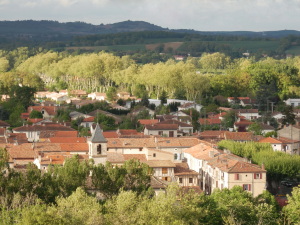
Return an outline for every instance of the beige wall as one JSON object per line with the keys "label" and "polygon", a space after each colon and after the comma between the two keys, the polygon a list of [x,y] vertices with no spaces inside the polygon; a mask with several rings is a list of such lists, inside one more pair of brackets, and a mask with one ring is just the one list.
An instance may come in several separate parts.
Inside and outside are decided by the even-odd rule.
{"label": "beige wall", "polygon": [[[198,186],[198,180],[197,175],[179,175],[181,176],[176,176],[177,179],[176,179],[179,185],[182,186]],[[189,178],[192,178],[193,180],[193,182],[191,183],[189,183]],[[182,178],[182,183],[179,182],[179,179]]]}
{"label": "beige wall", "polygon": [[174,137],[177,137],[177,130],[148,130],[146,127],[144,130],[144,135],[159,135],[159,132],[162,131],[163,133],[163,135],[167,135],[168,138],[169,136],[169,132],[172,131],[173,131]]}
{"label": "beige wall", "polygon": [[173,177],[174,175],[174,168],[167,168],[167,173],[165,174],[162,173],[162,168],[160,167],[155,167],[157,168],[152,168],[153,170],[153,176],[160,177],[158,178],[163,177]]}
{"label": "beige wall", "polygon": [[254,173],[239,173],[239,180],[235,180],[235,174],[233,173],[229,173],[228,179],[228,188],[230,189],[234,186],[236,185],[244,187],[243,186],[243,184],[251,184],[251,190],[250,192],[252,193],[253,197],[255,197],[262,193],[263,190],[265,190],[266,180],[266,173],[262,173],[262,179],[254,179]]}
{"label": "beige wall", "polygon": [[[146,154],[147,161],[148,160],[169,160],[173,162],[174,158],[173,154],[170,154],[170,153],[158,150],[154,150],[145,148]],[[155,153],[155,158],[154,156]]]}

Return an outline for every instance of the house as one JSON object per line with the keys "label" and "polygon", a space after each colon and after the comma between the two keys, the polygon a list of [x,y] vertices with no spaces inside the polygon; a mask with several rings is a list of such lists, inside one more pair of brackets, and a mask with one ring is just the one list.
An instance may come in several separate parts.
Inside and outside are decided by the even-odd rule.
{"label": "house", "polygon": [[176,179],[180,186],[185,187],[199,187],[198,184],[198,176],[201,175],[197,172],[193,170],[191,170],[186,162],[182,162],[184,163],[175,163],[175,167],[176,166],[174,170],[175,179]]}
{"label": "house", "polygon": [[277,131],[277,135],[283,138],[288,138],[294,140],[300,141],[300,126],[298,125],[291,125],[287,126],[283,126],[285,127]]}
{"label": "house", "polygon": [[194,101],[183,100],[175,99],[167,99],[167,105],[168,105],[172,103],[180,103],[182,105],[183,104],[190,103],[194,103]]}
{"label": "house", "polygon": [[213,140],[215,140],[219,141],[223,139],[224,139],[224,132],[226,131],[213,130],[209,130],[211,131],[205,131],[198,133],[195,134],[197,138],[202,139],[200,140],[204,140],[208,142],[209,142]]}
{"label": "house", "polygon": [[193,132],[193,126],[190,124],[186,124],[188,123],[181,122],[177,120],[171,119],[169,119],[162,122],[156,124],[158,125],[163,124],[177,124],[178,126],[178,130],[183,132],[183,133],[191,135]]}
{"label": "house", "polygon": [[175,60],[181,61],[185,59],[185,57],[180,55],[174,55]]}
{"label": "house", "polygon": [[50,118],[54,118],[54,117],[57,113],[57,111],[59,108],[55,106],[30,106],[29,108],[28,106],[27,113],[31,114],[30,113],[34,110],[41,112],[43,114],[43,118],[45,119]]}
{"label": "house", "polygon": [[155,111],[148,108],[144,106],[140,108],[133,111],[133,115],[136,115],[140,113],[141,111],[146,109],[149,113],[150,116],[153,117],[155,113]]}
{"label": "house", "polygon": [[[70,90],[72,91],[68,91],[68,95],[70,96],[74,96],[79,97],[86,96],[87,95],[86,91],[80,90]],[[61,94],[61,91],[60,92]]]}
{"label": "house", "polygon": [[259,123],[262,128],[262,134],[265,134],[269,132],[275,131],[275,128],[272,126],[270,126],[269,120],[267,124],[260,122],[262,123]]}
{"label": "house", "polygon": [[284,152],[290,154],[292,154],[292,149],[294,150],[293,153],[299,155],[299,150],[300,142],[296,140],[293,140],[291,139],[278,136],[278,138],[268,137],[260,140],[257,142],[264,143],[270,143],[274,151],[279,151]]}
{"label": "house", "polygon": [[81,113],[76,111],[73,111],[69,113],[69,118],[70,116],[71,120],[75,120],[80,117],[88,118],[91,117],[90,115]]}
{"label": "house", "polygon": [[120,98],[126,100],[129,98],[130,98],[130,93],[128,92],[120,92],[118,93],[117,94],[118,98]]}
{"label": "house", "polygon": [[55,102],[51,101],[43,101],[41,104],[41,106],[54,106],[57,104]]}
{"label": "house", "polygon": [[221,125],[221,119],[207,118],[200,118],[199,121],[202,126],[205,125],[203,126],[214,125]]}
{"label": "house", "polygon": [[194,109],[193,108],[197,110],[198,111],[200,111],[203,106],[195,103],[185,103],[179,106],[178,107],[178,111],[186,110],[190,109]]}
{"label": "house", "polygon": [[155,135],[171,137],[177,137],[177,131],[179,127],[177,124],[154,124],[152,125],[145,125],[144,130],[143,128],[144,135]]}
{"label": "house", "polygon": [[69,98],[68,95],[64,94],[57,94],[52,96],[51,95],[51,99],[54,101],[59,102],[61,102],[59,103],[64,102]]}
{"label": "house", "polygon": [[246,132],[248,128],[251,124],[253,124],[255,123],[246,119],[240,118],[238,118],[238,121],[234,123],[234,130],[238,131],[239,132]]}
{"label": "house", "polygon": [[287,105],[295,107],[300,106],[300,98],[296,99],[297,98],[290,98],[284,101],[286,105]]}
{"label": "house", "polygon": [[242,107],[249,106],[257,105],[257,103],[256,99],[252,99],[248,98],[250,99],[241,99],[240,101],[240,105],[244,106]]}
{"label": "house", "polygon": [[107,98],[106,93],[101,93],[96,92],[88,94],[88,98],[92,98],[92,100],[94,100],[105,101]]}
{"label": "house", "polygon": [[0,121],[0,128],[5,128],[6,129],[10,127],[11,125],[1,120]]}
{"label": "house", "polygon": [[258,119],[260,116],[258,110],[259,109],[235,109],[235,113],[239,116],[242,116],[246,118],[244,119],[250,120],[254,119]]}
{"label": "house", "polygon": [[32,118],[30,119],[29,119],[26,121],[35,125],[41,125],[42,122],[47,120],[39,118]]}
{"label": "house", "polygon": [[190,169],[199,172],[198,186],[207,194],[211,194],[216,187],[221,190],[224,188],[230,189],[237,185],[243,187],[243,190],[251,193],[253,197],[260,195],[266,188],[266,171],[263,164],[262,167],[253,164],[246,159],[231,154],[230,151],[223,151],[215,149],[208,143],[203,141],[202,143],[188,149],[184,150],[184,154]]}
{"label": "house", "polygon": [[230,140],[239,142],[243,142],[252,141],[254,140],[254,136],[252,132],[233,132],[225,131],[223,135],[225,140]]}
{"label": "house", "polygon": [[69,104],[73,102],[78,102],[82,101],[82,99],[77,97],[71,97],[67,99],[66,102],[68,104]]}
{"label": "house", "polygon": [[[0,143],[15,144],[29,143],[28,142],[28,138],[27,140],[26,134],[6,133],[7,132],[3,129],[5,128],[0,128],[0,135],[1,133],[0,139]],[[4,130],[4,134],[3,132]]]}
{"label": "house", "polygon": [[90,128],[94,122],[95,118],[93,117],[86,117],[88,118],[83,118],[85,119],[81,122],[80,126],[87,127],[85,128]]}
{"label": "house", "polygon": [[4,101],[5,102],[9,100],[10,98],[10,96],[8,95],[2,95],[1,97],[1,101]]}
{"label": "house", "polygon": [[46,126],[45,124],[41,125],[28,125],[27,123],[27,125],[19,127],[13,129],[13,133],[25,133],[27,138],[29,142],[36,141],[34,142],[39,141],[41,131],[75,131],[74,129],[58,124],[52,125],[48,125]]}
{"label": "house", "polygon": [[277,111],[273,113],[272,112],[271,116],[276,119],[279,120],[277,119],[282,119],[284,117],[282,113]]}
{"label": "house", "polygon": [[30,113],[21,113],[21,117],[20,118],[25,121],[27,121],[29,119],[30,115]]}
{"label": "house", "polygon": [[240,104],[240,101],[246,99],[251,99],[248,97],[228,97],[228,103],[231,104],[235,103],[235,101],[239,101],[238,104]]}
{"label": "house", "polygon": [[71,103],[73,106],[74,104],[77,109],[81,108],[81,107],[89,104],[93,104],[100,101],[96,100],[78,100],[80,101],[73,100],[75,101],[71,101]]}

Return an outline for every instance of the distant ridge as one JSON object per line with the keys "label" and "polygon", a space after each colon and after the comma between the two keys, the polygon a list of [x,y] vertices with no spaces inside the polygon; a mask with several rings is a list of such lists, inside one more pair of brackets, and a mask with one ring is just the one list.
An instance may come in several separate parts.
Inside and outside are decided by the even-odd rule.
{"label": "distant ridge", "polygon": [[146,22],[142,21],[125,21],[109,24],[105,24],[95,25],[83,22],[70,22],[62,23],[57,21],[43,20],[39,21],[31,20],[25,20],[21,21],[0,21],[0,36],[6,36],[19,35],[23,36],[34,35],[52,36],[63,35],[72,36],[79,35],[100,34],[104,34],[124,32],[151,31],[169,31],[179,33],[191,33],[205,35],[209,35],[216,36],[214,35],[231,36],[258,37],[266,38],[280,38],[285,37],[289,35],[293,35],[300,36],[300,31],[292,30],[266,31],[259,32],[247,31],[198,31],[191,29],[170,29],[166,28]]}

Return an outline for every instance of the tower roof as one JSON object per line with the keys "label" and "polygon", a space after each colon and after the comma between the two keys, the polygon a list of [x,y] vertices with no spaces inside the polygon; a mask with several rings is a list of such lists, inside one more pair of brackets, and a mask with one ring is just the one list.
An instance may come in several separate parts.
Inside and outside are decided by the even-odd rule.
{"label": "tower roof", "polygon": [[92,136],[89,140],[90,142],[95,143],[101,143],[105,142],[106,143],[108,142],[103,135],[103,134],[99,125],[100,124],[97,124],[94,132]]}

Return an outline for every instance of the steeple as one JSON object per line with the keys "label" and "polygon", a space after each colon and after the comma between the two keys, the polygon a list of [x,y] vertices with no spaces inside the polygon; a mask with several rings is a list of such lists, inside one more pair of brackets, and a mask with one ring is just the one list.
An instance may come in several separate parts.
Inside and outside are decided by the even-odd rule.
{"label": "steeple", "polygon": [[98,123],[97,123],[96,127],[93,133],[91,138],[88,139],[89,151],[89,158],[93,158],[94,161],[96,165],[101,163],[104,164],[105,164],[107,157],[107,142],[108,142],[105,138]]}
{"label": "steeple", "polygon": [[92,136],[89,140],[89,142],[94,143],[106,143],[108,142],[103,135],[103,134],[100,127],[98,123],[97,124],[95,130],[92,135]]}

